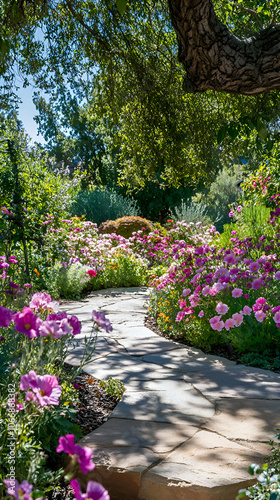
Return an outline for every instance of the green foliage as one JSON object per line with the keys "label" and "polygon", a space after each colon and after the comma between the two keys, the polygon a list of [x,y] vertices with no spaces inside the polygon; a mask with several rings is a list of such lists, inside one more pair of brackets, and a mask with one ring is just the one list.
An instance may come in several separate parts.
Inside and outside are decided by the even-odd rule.
{"label": "green foliage", "polygon": [[59,293],[60,297],[70,299],[79,299],[84,289],[86,289],[89,282],[89,276],[85,273],[87,273],[87,268],[80,264],[75,264],[75,263],[68,267],[64,267],[58,262],[53,269],[52,275],[56,274],[56,278],[55,287]]}
{"label": "green foliage", "polygon": [[120,217],[127,216],[133,216],[138,215],[139,210],[135,202],[130,199],[119,194],[113,189],[103,188],[105,189],[98,189],[90,191],[80,191],[77,196],[71,208],[73,215],[81,216],[85,216],[86,220],[94,221],[98,225],[107,220],[114,220]]}
{"label": "green foliage", "polygon": [[187,224],[191,222],[194,223],[200,222],[205,225],[212,224],[213,222],[209,216],[207,212],[207,206],[201,202],[197,202],[191,201],[188,205],[181,199],[181,205],[174,208],[174,212],[171,211],[171,218],[177,221],[185,221]]}
{"label": "green foliage", "polygon": [[107,381],[103,380],[100,380],[100,388],[104,391],[111,397],[117,398],[121,400],[124,392],[126,389],[123,383],[118,379],[113,379],[111,376]]}
{"label": "green foliage", "polygon": [[240,192],[237,187],[236,183],[242,179],[242,174],[241,169],[232,167],[233,168],[224,168],[218,175],[215,180],[210,186],[205,198],[203,193],[201,196],[207,206],[207,210],[211,220],[213,220],[217,230],[222,233],[224,224],[230,223],[229,212],[229,205],[237,202],[240,196]]}

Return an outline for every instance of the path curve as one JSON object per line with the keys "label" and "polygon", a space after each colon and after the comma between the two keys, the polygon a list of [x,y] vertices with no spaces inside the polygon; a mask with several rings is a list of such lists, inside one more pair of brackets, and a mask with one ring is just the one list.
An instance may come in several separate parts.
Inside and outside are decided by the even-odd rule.
{"label": "path curve", "polygon": [[[106,423],[82,439],[79,444],[92,448],[96,468],[86,478],[100,482],[108,489],[112,500],[235,500],[238,490],[257,481],[249,476],[247,469],[251,463],[262,463],[262,458],[271,450],[267,444],[275,435],[280,423],[280,375],[265,370],[243,366],[217,356],[206,355],[198,349],[187,347],[159,336],[144,326],[144,318],[147,313],[145,305],[150,293],[146,287],[101,290],[80,301],[65,305],[62,309],[77,316],[83,323],[80,346],[72,351],[66,361],[77,366],[83,352],[83,337],[90,334],[92,324],[91,313],[93,309],[105,312],[114,327],[112,332],[99,334],[93,359],[85,368],[86,372],[99,379],[118,378],[124,383],[127,389],[122,400],[117,406]],[[80,481],[85,484],[85,476],[81,476]]]}

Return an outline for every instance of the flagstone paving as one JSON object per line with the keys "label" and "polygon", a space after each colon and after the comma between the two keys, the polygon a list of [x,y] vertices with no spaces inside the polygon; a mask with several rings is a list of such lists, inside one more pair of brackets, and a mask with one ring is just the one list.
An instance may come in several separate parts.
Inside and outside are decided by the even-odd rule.
{"label": "flagstone paving", "polygon": [[90,479],[100,482],[108,489],[112,500],[235,500],[238,490],[256,482],[246,471],[251,462],[261,464],[265,455],[271,451],[268,442],[276,435],[276,429],[280,427],[280,375],[264,370],[244,366],[217,356],[206,355],[198,349],[188,347],[161,337],[144,326],[145,304],[150,293],[144,288],[98,290],[82,301],[64,305],[63,309],[78,316],[83,324],[83,333],[75,337],[75,344],[66,361],[74,365],[79,364],[84,352],[84,337],[90,335],[92,325],[91,310],[103,310],[112,323],[113,331],[109,333],[103,332],[98,335],[93,357],[84,370],[99,379],[118,378],[126,385],[126,392],[107,422],[81,440],[79,444],[92,448],[96,468],[87,477],[82,475],[79,480],[83,483]]}

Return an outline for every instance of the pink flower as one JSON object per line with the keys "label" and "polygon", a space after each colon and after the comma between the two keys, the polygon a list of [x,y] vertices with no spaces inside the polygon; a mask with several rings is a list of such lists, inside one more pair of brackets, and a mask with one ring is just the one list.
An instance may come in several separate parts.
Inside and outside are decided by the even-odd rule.
{"label": "pink flower", "polygon": [[255,318],[258,320],[256,321],[262,322],[264,322],[262,321],[266,318],[266,314],[261,310],[255,312]]}
{"label": "pink flower", "polygon": [[224,326],[224,322],[221,320],[221,316],[215,316],[209,320],[211,326],[213,330],[221,331]]}
{"label": "pink flower", "polygon": [[262,279],[255,279],[252,283],[252,289],[255,290],[259,289],[262,285],[263,282]]}
{"label": "pink flower", "polygon": [[222,315],[226,314],[229,308],[226,304],[224,304],[220,301],[216,307],[216,309],[215,309],[217,313]]}
{"label": "pink flower", "polygon": [[239,326],[243,321],[243,315],[239,313],[236,313],[232,315],[232,319],[234,320],[235,326]]}
{"label": "pink flower", "polygon": [[182,293],[182,294],[184,297],[188,295],[191,291],[191,290],[189,287],[188,289],[184,289]]}
{"label": "pink flower", "polygon": [[88,481],[87,486],[86,493],[83,494],[80,487],[79,483],[77,479],[73,479],[70,483],[74,491],[75,496],[76,500],[110,500],[110,497],[107,490],[99,483],[92,481]]}
{"label": "pink flower", "polygon": [[52,302],[51,296],[48,294],[44,292],[38,292],[33,295],[31,300],[29,304],[30,309],[32,309],[37,312],[47,309],[50,309],[56,312],[58,311],[59,306],[57,302]]}
{"label": "pink flower", "polygon": [[184,311],[182,311],[178,312],[178,313],[175,320],[177,322],[182,321],[182,320],[186,314]]}
{"label": "pink flower", "polygon": [[16,313],[13,311],[7,308],[0,306],[0,327],[8,327],[10,323],[13,319]]}
{"label": "pink flower", "polygon": [[267,299],[264,298],[264,297],[260,297],[256,300],[256,304],[263,306],[263,305],[267,303]]}
{"label": "pink flower", "polygon": [[236,210],[239,212],[243,211],[242,210],[242,206],[240,205],[236,207]]}
{"label": "pink flower", "polygon": [[[33,485],[30,485],[26,480],[19,484],[17,480],[5,479],[4,482],[8,488],[7,493],[7,494],[12,496],[17,500],[32,500],[31,493],[33,489]],[[41,497],[36,500],[42,500],[42,497]]]}
{"label": "pink flower", "polygon": [[85,474],[94,469],[96,465],[92,461],[92,450],[87,447],[82,447],[74,443],[76,437],[72,434],[68,434],[59,438],[59,444],[56,449],[57,453],[64,452],[70,455],[71,458],[74,463],[78,462],[81,470]]}
{"label": "pink flower", "polygon": [[273,318],[273,319],[277,324],[280,323],[280,311],[277,311]]}
{"label": "pink flower", "polygon": [[198,317],[202,318],[204,316],[204,312],[205,311],[201,310],[198,315]]}
{"label": "pink flower", "polygon": [[235,321],[231,318],[230,318],[225,321],[225,325],[224,325],[227,331],[231,328],[234,327],[235,327]]}
{"label": "pink flower", "polygon": [[15,329],[19,332],[24,334],[31,338],[37,337],[39,334],[39,328],[42,321],[38,316],[34,315],[33,311],[28,307],[25,306],[21,312],[16,313],[14,317],[15,325]]}
{"label": "pink flower", "polygon": [[32,370],[27,374],[22,376],[20,383],[20,390],[26,390],[31,389],[32,392],[27,392],[26,397],[26,401],[32,400],[37,402],[39,406],[52,405],[59,405],[59,400],[62,390],[61,386],[59,385],[56,377],[48,374],[41,376],[36,374],[34,370]]}
{"label": "pink flower", "polygon": [[209,293],[211,289],[209,285],[206,285],[202,290],[202,295],[205,296],[208,294],[209,294]]}
{"label": "pink flower", "polygon": [[242,312],[244,316],[245,315],[250,315],[252,311],[252,307],[251,309],[250,307],[245,305]]}
{"label": "pink flower", "polygon": [[235,288],[232,292],[232,297],[237,298],[242,296],[243,292],[243,290],[239,288]]}
{"label": "pink flower", "polygon": [[51,335],[55,337],[53,338],[57,338],[56,335],[59,329],[59,325],[56,321],[52,320],[47,320],[42,322],[39,328],[39,335],[42,336],[46,336]]}

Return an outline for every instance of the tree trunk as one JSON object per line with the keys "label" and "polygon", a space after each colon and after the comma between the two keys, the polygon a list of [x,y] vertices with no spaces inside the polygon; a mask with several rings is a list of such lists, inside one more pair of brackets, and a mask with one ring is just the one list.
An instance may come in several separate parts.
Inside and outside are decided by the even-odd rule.
{"label": "tree trunk", "polygon": [[184,84],[184,90],[191,93],[202,92],[208,90],[223,91],[235,94],[251,95],[258,94],[274,89],[280,89],[280,24],[272,26],[247,39],[241,40],[232,34],[218,19],[214,11],[212,0],[168,0],[172,22],[176,32],[179,46],[179,61],[183,63],[186,73]]}

